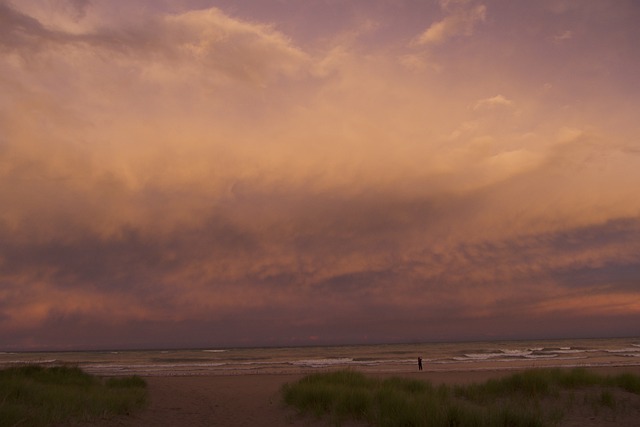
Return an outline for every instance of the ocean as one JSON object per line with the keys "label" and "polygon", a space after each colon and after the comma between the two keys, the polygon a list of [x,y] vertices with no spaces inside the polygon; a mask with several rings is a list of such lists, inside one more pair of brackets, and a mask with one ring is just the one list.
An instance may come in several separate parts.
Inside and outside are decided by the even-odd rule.
{"label": "ocean", "polygon": [[358,345],[303,347],[176,349],[166,350],[87,351],[59,352],[0,352],[0,368],[29,364],[52,366],[67,364],[75,365],[90,373],[102,376],[130,375],[153,376],[226,375],[301,373],[317,372],[330,369],[351,368],[367,372],[407,372],[417,370],[417,358],[422,357],[425,371],[451,371],[516,369],[541,367],[640,366],[640,338],[616,338],[612,339],[580,339],[513,341],[441,343]]}

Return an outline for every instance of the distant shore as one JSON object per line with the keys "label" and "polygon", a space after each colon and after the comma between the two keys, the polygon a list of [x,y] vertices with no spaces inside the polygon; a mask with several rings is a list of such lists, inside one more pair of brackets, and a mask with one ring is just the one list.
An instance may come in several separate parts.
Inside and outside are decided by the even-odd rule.
{"label": "distant shore", "polygon": [[[157,427],[181,425],[196,426],[296,426],[327,427],[332,425],[331,421],[298,416],[294,410],[283,405],[280,391],[283,384],[298,381],[305,374],[253,374],[247,375],[167,376],[155,376],[144,378],[148,381],[150,406],[143,411],[127,416],[97,421],[83,426]],[[378,373],[365,371],[367,375],[383,377],[399,376],[428,381],[434,384],[462,384],[480,382],[512,374],[512,369],[453,371],[416,371],[412,372]],[[632,395],[634,402],[614,421],[585,418],[569,419],[559,425],[562,427],[585,426],[618,426],[627,427],[636,426],[640,415],[640,396]],[[640,376],[640,366],[608,367],[588,367],[601,375],[614,375],[627,372]]]}

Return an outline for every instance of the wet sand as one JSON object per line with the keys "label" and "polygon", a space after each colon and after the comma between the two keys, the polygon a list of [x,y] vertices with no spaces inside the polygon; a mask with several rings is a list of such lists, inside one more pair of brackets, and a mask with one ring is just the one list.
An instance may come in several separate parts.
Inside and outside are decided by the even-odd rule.
{"label": "wet sand", "polygon": [[[170,426],[263,426],[267,427],[288,426],[327,427],[333,425],[329,420],[317,420],[311,417],[301,417],[292,409],[285,407],[282,402],[280,391],[283,384],[298,381],[304,374],[256,374],[250,375],[162,377],[146,377],[149,388],[150,405],[145,409],[130,415],[81,424],[82,427],[131,426],[155,427]],[[421,372],[387,373],[367,373],[367,375],[384,377],[400,376],[429,381],[435,384],[461,384],[479,382],[512,374],[514,370],[494,370],[437,372],[425,370]],[[566,417],[560,427],[587,426],[619,426],[626,427],[637,426],[640,418],[640,396],[628,394],[622,398],[629,399],[623,411],[619,411],[615,419],[593,417],[591,413],[577,414]],[[606,376],[629,371],[640,376],[640,367],[623,367],[590,368]]]}

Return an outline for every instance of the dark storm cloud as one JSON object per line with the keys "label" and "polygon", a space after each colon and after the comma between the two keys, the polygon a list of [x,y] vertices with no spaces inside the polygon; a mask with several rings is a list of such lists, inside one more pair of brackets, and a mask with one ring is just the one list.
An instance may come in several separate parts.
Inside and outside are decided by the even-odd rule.
{"label": "dark storm cloud", "polygon": [[[438,210],[429,201],[393,203],[391,197],[381,197],[377,203],[370,199],[332,201],[310,197],[307,210],[299,207],[273,221],[263,219],[261,214],[269,216],[269,205],[257,206],[252,222],[242,223],[231,214],[213,216],[198,226],[178,229],[159,235],[126,228],[111,236],[99,236],[81,229],[69,228],[65,238],[40,243],[12,241],[11,233],[4,229],[0,252],[3,274],[17,276],[29,273],[45,277],[58,288],[76,287],[110,293],[126,292],[143,295],[151,289],[166,292],[181,292],[163,281],[165,277],[192,267],[198,271],[213,270],[194,279],[197,287],[236,286],[278,286],[296,294],[298,286],[303,284],[325,296],[350,298],[364,293],[384,304],[385,292],[407,289],[425,296],[433,290],[452,285],[457,292],[467,288],[500,287],[514,283],[556,280],[562,284],[585,290],[602,283],[594,279],[584,282],[584,271],[599,272],[609,278],[608,287],[628,291],[630,273],[639,261],[634,255],[640,231],[637,218],[616,220],[601,225],[562,230],[554,233],[533,234],[512,239],[453,241],[437,251],[430,246],[443,244],[433,230],[446,223],[453,210],[445,208],[440,200]],[[303,287],[299,298],[308,298]],[[306,206],[305,199],[297,201],[298,206]],[[616,265],[620,270],[620,278],[616,274]]]}
{"label": "dark storm cloud", "polygon": [[[0,3],[0,45],[25,57],[38,53],[42,55],[58,50],[70,48],[82,51],[87,50],[103,59],[113,55],[123,55],[137,61],[157,62],[180,68],[183,64],[196,65],[225,78],[261,84],[272,75],[297,73],[306,60],[305,55],[293,46],[288,39],[268,26],[246,24],[230,19],[216,8],[189,12],[182,15],[169,15],[162,19],[143,14],[140,19],[114,26],[105,26],[79,33],[49,28],[38,20],[25,14],[5,3]],[[81,20],[91,6],[89,1],[78,0],[69,3],[74,20]]]}
{"label": "dark storm cloud", "polygon": [[33,47],[43,40],[50,38],[57,39],[59,35],[46,29],[38,20],[17,11],[4,2],[0,2],[0,45],[7,49],[14,49],[29,48]]}
{"label": "dark storm cloud", "polygon": [[[115,47],[133,46],[140,47],[148,44],[152,39],[144,36],[145,30],[139,30],[132,32],[111,32],[76,35],[48,28],[37,19],[23,13],[3,1],[0,5],[0,42],[3,46],[19,51],[26,48],[39,50],[53,47],[57,44],[76,43],[94,43],[101,45]],[[82,18],[86,12],[89,2],[80,0],[71,3],[77,19]]]}
{"label": "dark storm cloud", "polygon": [[85,17],[87,12],[87,9],[91,6],[92,0],[69,0],[68,2],[70,7],[73,11],[74,19],[79,20]]}

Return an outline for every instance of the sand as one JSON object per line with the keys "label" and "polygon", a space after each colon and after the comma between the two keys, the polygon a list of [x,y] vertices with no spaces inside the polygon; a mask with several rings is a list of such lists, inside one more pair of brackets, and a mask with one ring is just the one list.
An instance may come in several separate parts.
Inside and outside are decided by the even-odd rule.
{"label": "sand", "polygon": [[[317,420],[311,417],[301,417],[293,410],[284,406],[281,399],[280,390],[283,384],[297,381],[303,374],[283,374],[263,375],[248,375],[164,377],[148,377],[150,403],[147,408],[134,414],[80,424],[81,427],[94,426],[98,427],[115,426],[168,426],[237,426],[292,426],[327,427],[332,425],[329,420]],[[605,414],[594,417],[592,411],[568,415],[559,426],[563,427],[586,426],[620,426],[625,427],[638,426],[640,418],[640,396],[626,393],[620,396],[626,400],[625,409],[617,411],[615,420]],[[427,380],[435,384],[458,384],[484,381],[488,379],[513,374],[509,369],[500,371],[408,372],[393,375]],[[614,374],[628,371],[640,376],[640,367],[611,368],[592,368],[601,374]],[[392,374],[367,374],[385,377]]]}

